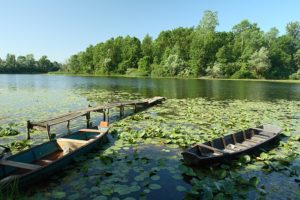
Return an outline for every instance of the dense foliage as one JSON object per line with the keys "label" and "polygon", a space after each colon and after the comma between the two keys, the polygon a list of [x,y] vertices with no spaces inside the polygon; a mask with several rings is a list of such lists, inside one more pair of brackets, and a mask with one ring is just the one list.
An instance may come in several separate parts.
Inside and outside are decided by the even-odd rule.
{"label": "dense foliage", "polygon": [[300,22],[292,22],[286,25],[286,34],[279,36],[279,32],[276,28],[272,28],[267,32],[263,32],[256,23],[252,23],[247,20],[242,21],[233,27],[231,31],[227,32],[220,32],[215,30],[218,24],[217,12],[206,11],[198,26],[191,28],[177,28],[173,30],[162,31],[155,40],[147,34],[142,41],[135,37],[130,36],[113,38],[94,46],[90,46],[84,51],[71,56],[64,70],[73,73],[104,74],[123,74],[132,75],[165,76],[196,77],[204,76],[234,78],[240,78],[299,79],[300,75],[300,30]]}
{"label": "dense foliage", "polygon": [[33,55],[31,54],[24,56],[18,56],[16,59],[16,56],[12,54],[7,54],[5,61],[0,58],[0,73],[45,73],[53,71],[56,71],[60,69],[60,64],[56,62],[57,61],[52,62],[46,57],[48,56],[42,56],[39,60],[35,60]]}

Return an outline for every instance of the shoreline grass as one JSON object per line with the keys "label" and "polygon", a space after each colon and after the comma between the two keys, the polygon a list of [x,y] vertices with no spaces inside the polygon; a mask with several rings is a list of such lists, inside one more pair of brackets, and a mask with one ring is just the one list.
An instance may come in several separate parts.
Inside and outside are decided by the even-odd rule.
{"label": "shoreline grass", "polygon": [[48,75],[56,75],[75,76],[94,77],[113,77],[132,78],[138,78],[157,79],[174,79],[193,80],[212,80],[231,81],[240,81],[259,82],[269,82],[288,83],[300,83],[300,80],[279,79],[240,79],[222,78],[202,77],[168,77],[148,76],[143,76],[127,75],[113,74],[109,75],[97,74],[81,74],[62,72],[49,72]]}

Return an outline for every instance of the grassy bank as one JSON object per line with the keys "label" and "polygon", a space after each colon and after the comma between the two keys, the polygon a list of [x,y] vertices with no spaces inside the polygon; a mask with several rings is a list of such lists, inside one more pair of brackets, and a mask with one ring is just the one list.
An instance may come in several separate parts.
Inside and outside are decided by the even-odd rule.
{"label": "grassy bank", "polygon": [[289,83],[300,83],[300,80],[293,80],[285,79],[281,80],[267,79],[240,79],[222,78],[202,77],[169,77],[149,76],[144,76],[132,75],[124,74],[126,75],[114,74],[109,75],[93,74],[82,74],[63,72],[50,72],[47,74],[52,75],[56,75],[75,76],[96,77],[115,77],[134,78],[144,78],[163,79],[182,79],[193,80],[197,79],[202,80],[215,80],[234,81],[242,81],[261,82],[270,82]]}

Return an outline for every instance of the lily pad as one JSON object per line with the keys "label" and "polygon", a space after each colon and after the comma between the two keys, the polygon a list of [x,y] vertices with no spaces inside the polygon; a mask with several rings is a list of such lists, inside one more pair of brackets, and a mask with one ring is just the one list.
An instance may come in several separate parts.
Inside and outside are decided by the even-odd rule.
{"label": "lily pad", "polygon": [[158,184],[151,184],[150,183],[149,188],[153,190],[161,189],[161,186]]}
{"label": "lily pad", "polygon": [[182,192],[186,191],[186,188],[180,185],[179,184],[176,188],[177,191]]}

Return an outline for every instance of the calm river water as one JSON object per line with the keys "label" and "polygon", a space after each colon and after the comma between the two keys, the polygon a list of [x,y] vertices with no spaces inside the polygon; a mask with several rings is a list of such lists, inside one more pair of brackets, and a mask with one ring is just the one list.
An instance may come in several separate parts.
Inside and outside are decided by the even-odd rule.
{"label": "calm river water", "polygon": [[149,97],[157,95],[164,96],[168,98],[184,98],[205,97],[222,100],[229,99],[269,100],[281,99],[294,100],[300,100],[300,84],[294,83],[269,82],[257,81],[206,80],[193,79],[145,78],[108,77],[86,77],[74,76],[52,75],[0,75],[0,95],[1,99],[5,98],[3,90],[9,90],[10,93],[17,93],[21,90],[25,90],[37,92],[58,91],[62,93],[77,89],[89,91],[90,89],[97,90],[120,91],[131,93],[137,93],[145,97]]}

